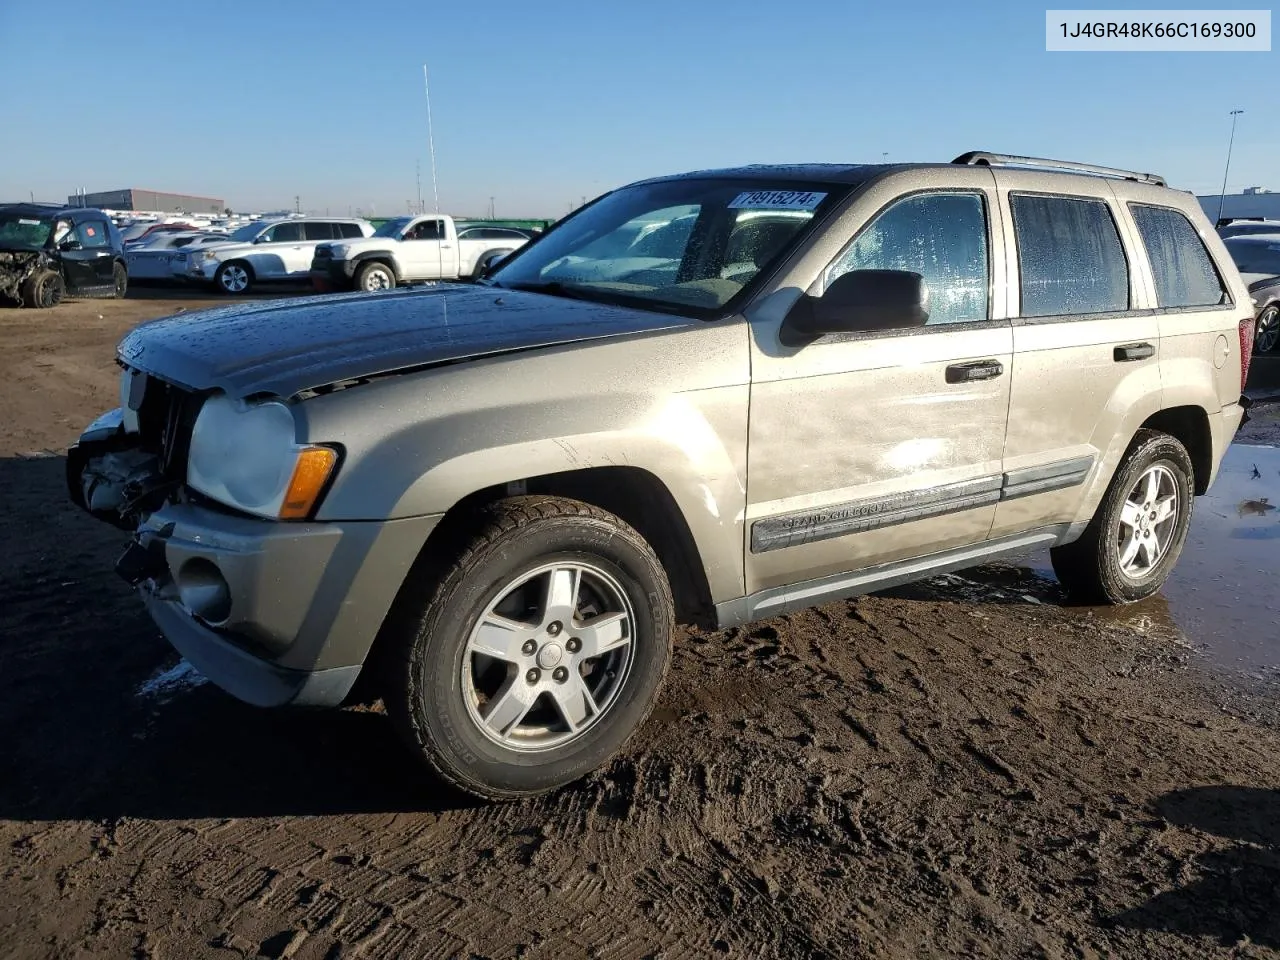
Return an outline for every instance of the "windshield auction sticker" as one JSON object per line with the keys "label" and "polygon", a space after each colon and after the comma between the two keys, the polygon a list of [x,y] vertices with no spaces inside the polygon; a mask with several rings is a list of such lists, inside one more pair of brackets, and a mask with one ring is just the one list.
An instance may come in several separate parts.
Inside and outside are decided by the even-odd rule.
{"label": "windshield auction sticker", "polygon": [[823,192],[777,190],[760,190],[741,193],[728,205],[729,209],[784,210],[813,211],[828,194]]}
{"label": "windshield auction sticker", "polygon": [[1179,51],[1266,52],[1271,50],[1271,10],[1047,10],[1046,15],[1046,50],[1084,52],[1156,52]]}

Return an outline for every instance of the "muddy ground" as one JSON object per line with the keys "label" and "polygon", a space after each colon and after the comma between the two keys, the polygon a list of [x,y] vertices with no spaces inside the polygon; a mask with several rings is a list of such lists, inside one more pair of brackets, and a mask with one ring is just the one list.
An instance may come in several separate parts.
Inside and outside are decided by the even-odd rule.
{"label": "muddy ground", "polygon": [[[115,396],[111,345],[133,322],[200,302],[152,299],[68,304],[51,313],[0,311],[0,956],[7,958],[590,958],[943,956],[1038,957],[1280,956],[1280,736],[1272,676],[1262,667],[1242,673],[1180,627],[1177,595],[1116,612],[1067,607],[1039,561],[980,570],[727,632],[684,635],[657,715],[608,769],[551,797],[503,807],[468,804],[414,770],[382,715],[368,710],[316,713],[255,711],[186,673],[111,568],[122,536],[82,516],[64,500],[60,449]],[[1191,610],[1228,610],[1231,596],[1274,588],[1274,565],[1204,575]],[[1263,649],[1276,637],[1274,599],[1232,628]],[[1237,517],[1262,542],[1277,518],[1266,509]],[[1252,439],[1279,434],[1273,418]]]}

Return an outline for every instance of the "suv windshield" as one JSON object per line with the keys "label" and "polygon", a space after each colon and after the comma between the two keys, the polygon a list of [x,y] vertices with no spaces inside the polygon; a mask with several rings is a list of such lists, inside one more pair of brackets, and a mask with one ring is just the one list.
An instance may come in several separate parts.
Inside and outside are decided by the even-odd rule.
{"label": "suv windshield", "polygon": [[49,239],[53,223],[52,218],[35,215],[6,212],[0,212],[0,247],[36,250],[43,248]]}
{"label": "suv windshield", "polygon": [[694,316],[716,314],[749,289],[759,275],[776,263],[799,242],[815,218],[824,214],[850,190],[852,185],[721,179],[685,179],[636,185],[618,190],[585,209],[536,244],[521,251],[493,275],[493,285],[653,308]]}
{"label": "suv windshield", "polygon": [[390,220],[378,227],[373,234],[374,237],[384,238],[393,237],[398,238],[402,230],[411,222],[412,218],[404,217]]}

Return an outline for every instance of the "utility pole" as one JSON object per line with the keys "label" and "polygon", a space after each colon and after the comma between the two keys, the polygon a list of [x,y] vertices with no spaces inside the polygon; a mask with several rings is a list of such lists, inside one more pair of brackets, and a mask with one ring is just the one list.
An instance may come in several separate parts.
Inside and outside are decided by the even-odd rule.
{"label": "utility pole", "polygon": [[1236,127],[1237,117],[1244,112],[1241,108],[1230,111],[1232,122],[1222,189],[1220,196],[1220,202],[1217,221],[1221,223],[1223,212],[1223,208],[1225,201],[1225,195],[1234,138],[1234,134]]}
{"label": "utility pole", "polygon": [[295,194],[295,213],[301,213],[300,208],[300,196]]}

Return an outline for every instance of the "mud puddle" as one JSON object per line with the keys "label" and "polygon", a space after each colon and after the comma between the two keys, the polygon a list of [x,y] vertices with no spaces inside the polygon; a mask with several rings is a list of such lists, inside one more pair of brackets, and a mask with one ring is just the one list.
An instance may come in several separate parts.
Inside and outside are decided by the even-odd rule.
{"label": "mud puddle", "polygon": [[[1255,679],[1280,678],[1280,447],[1236,443],[1230,447],[1211,492],[1197,500],[1190,535],[1178,564],[1161,593],[1141,603],[1119,608],[1078,608],[1080,615],[1195,649],[1216,667],[1248,675]],[[987,565],[932,579],[905,591],[974,603],[1035,604],[1064,605],[1067,598],[1055,579],[1047,551],[1017,562]]]}

